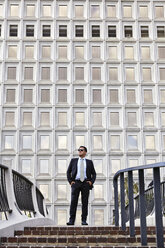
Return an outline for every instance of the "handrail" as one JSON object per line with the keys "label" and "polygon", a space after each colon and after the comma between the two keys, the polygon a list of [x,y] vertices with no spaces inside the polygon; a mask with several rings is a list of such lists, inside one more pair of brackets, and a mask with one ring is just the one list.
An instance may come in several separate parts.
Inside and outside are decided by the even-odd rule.
{"label": "handrail", "polygon": [[[121,214],[121,226],[124,231],[126,228],[126,223],[129,218],[130,225],[130,236],[135,237],[135,216],[140,216],[141,241],[141,245],[147,245],[147,239],[146,218],[147,214],[146,209],[147,204],[146,195],[147,195],[144,188],[144,170],[149,169],[153,169],[153,187],[149,188],[147,192],[154,194],[154,198],[155,220],[156,225],[157,247],[160,248],[164,248],[163,232],[162,209],[162,204],[165,200],[162,196],[162,193],[164,197],[164,187],[165,189],[164,182],[161,187],[160,178],[160,168],[165,166],[165,162],[160,162],[162,163],[158,163],[129,168],[118,171],[114,176],[113,180],[114,186],[115,216],[115,225],[119,227],[119,213],[118,190],[118,179],[120,176],[120,192]],[[139,189],[139,196],[134,199],[138,199],[136,202],[137,205],[134,211],[134,203],[133,182],[133,171],[138,171]],[[129,204],[127,208],[129,209],[129,215],[127,212],[126,214],[125,203],[124,176],[125,173],[128,173],[128,192]],[[150,208],[153,209],[152,204],[151,204]]]}

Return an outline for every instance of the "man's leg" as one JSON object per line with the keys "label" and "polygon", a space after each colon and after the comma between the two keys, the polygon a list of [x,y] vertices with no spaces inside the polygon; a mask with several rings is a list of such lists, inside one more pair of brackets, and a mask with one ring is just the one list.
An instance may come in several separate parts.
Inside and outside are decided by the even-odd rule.
{"label": "man's leg", "polygon": [[85,181],[84,181],[81,187],[81,192],[82,208],[82,214],[81,218],[82,216],[82,221],[85,221],[85,223],[87,218],[88,212],[88,206],[89,190],[89,184]]}
{"label": "man's leg", "polygon": [[70,213],[70,217],[69,221],[73,223],[75,222],[76,213],[78,201],[78,199],[80,191],[79,183],[77,181],[76,183],[72,185],[71,190],[71,198]]}

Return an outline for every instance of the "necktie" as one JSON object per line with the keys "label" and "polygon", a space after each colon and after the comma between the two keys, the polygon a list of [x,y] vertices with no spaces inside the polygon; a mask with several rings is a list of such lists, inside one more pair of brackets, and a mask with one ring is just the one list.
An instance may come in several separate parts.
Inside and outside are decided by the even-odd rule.
{"label": "necktie", "polygon": [[84,180],[84,161],[82,158],[80,161],[80,181],[83,182]]}

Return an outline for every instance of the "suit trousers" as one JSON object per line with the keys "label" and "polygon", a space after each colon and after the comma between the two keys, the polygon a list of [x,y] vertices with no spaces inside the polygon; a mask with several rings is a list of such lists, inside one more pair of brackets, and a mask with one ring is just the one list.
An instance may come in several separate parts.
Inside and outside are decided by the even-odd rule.
{"label": "suit trousers", "polygon": [[79,180],[75,180],[75,184],[72,184],[71,189],[71,197],[70,214],[70,221],[74,223],[75,222],[77,206],[78,204],[78,200],[80,192],[81,192],[82,211],[82,213],[81,217],[82,221],[86,221],[88,213],[88,202],[90,186],[88,182],[86,180],[82,182]]}

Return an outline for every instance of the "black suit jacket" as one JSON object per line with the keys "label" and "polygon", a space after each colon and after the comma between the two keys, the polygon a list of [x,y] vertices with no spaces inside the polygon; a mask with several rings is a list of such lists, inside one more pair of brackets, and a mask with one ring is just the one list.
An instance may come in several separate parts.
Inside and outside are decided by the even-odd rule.
{"label": "black suit jacket", "polygon": [[[77,168],[78,158],[73,158],[73,160],[72,158],[68,167],[67,173],[67,177],[69,183],[70,183],[75,180],[77,173]],[[96,174],[92,160],[86,159],[86,173],[87,179],[85,179],[92,182],[92,184],[91,188],[93,187],[93,183],[94,183],[96,178]]]}

